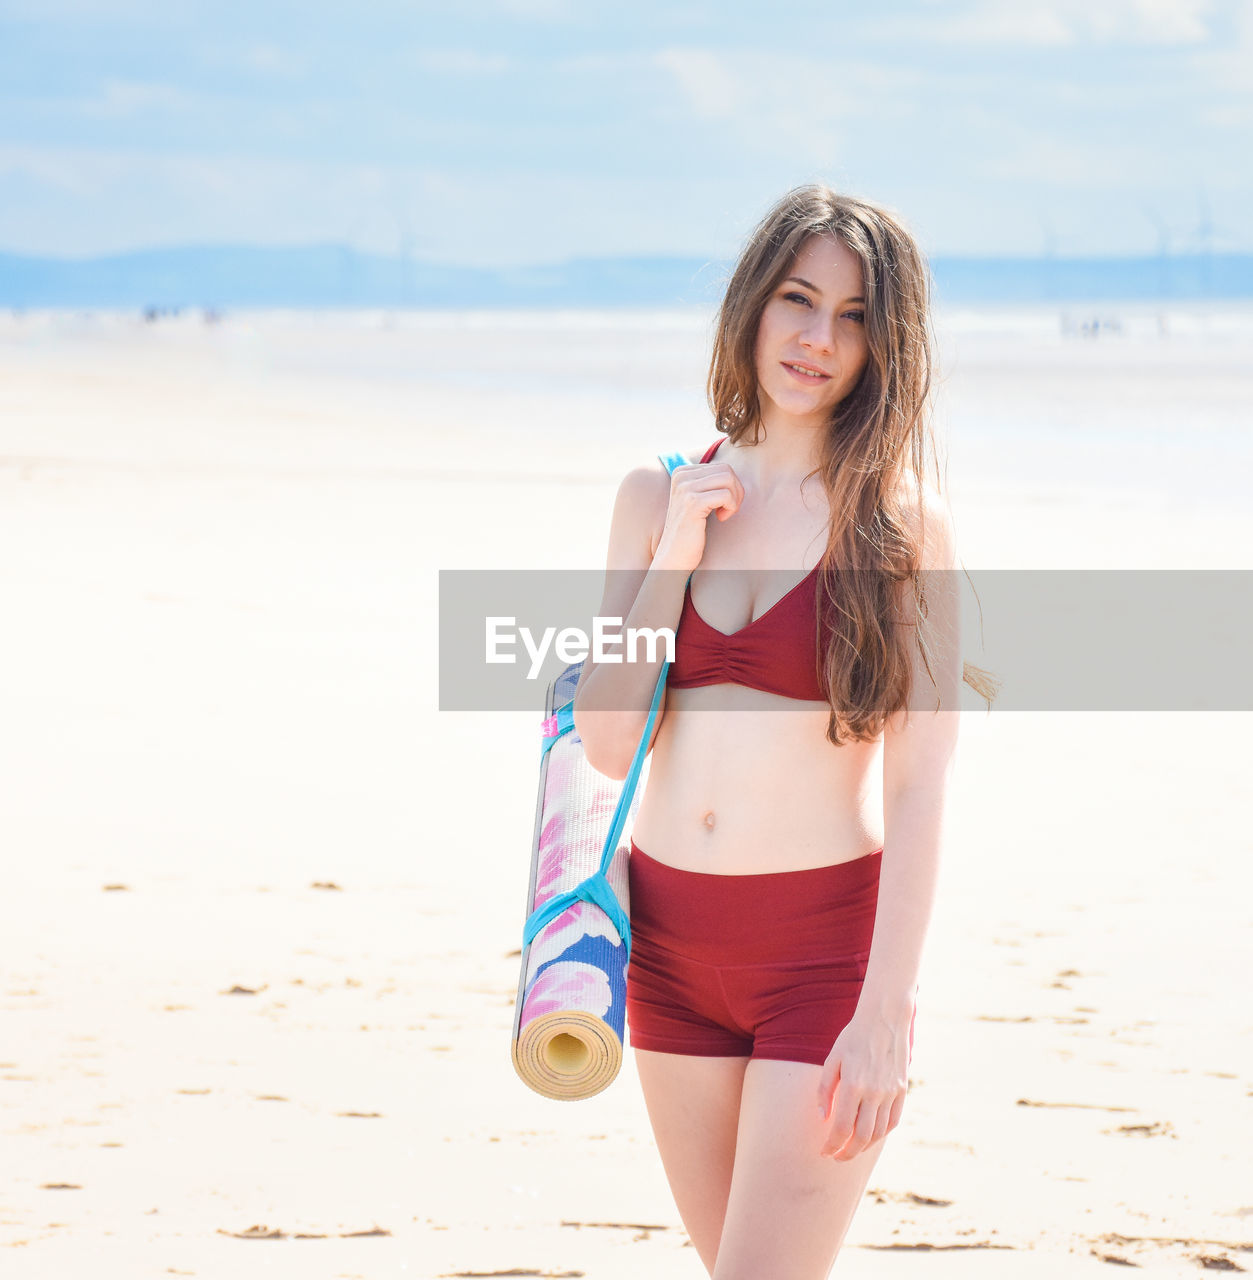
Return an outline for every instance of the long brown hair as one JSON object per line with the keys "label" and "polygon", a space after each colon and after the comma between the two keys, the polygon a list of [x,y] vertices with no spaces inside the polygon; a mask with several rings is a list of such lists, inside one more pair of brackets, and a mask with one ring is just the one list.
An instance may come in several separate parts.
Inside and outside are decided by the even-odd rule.
{"label": "long brown hair", "polygon": [[[892,715],[911,704],[911,638],[930,673],[931,649],[924,624],[901,626],[898,610],[900,584],[911,583],[917,619],[928,613],[920,561],[925,537],[919,501],[917,525],[906,510],[903,483],[911,470],[918,496],[926,491],[927,458],[936,464],[936,489],[941,488],[930,412],[934,344],[930,321],[930,274],[926,260],[899,217],[887,209],[816,183],[791,190],[767,213],[750,236],[729,281],[717,316],[707,392],[716,425],[733,442],[758,443],[762,432],[755,355],[757,329],[765,305],[789,271],[801,246],[814,234],[834,235],[859,258],[863,272],[868,360],[857,385],[836,408],[824,434],[818,466],[831,511],[828,541],[819,570],[819,639],[823,679],[832,708],[826,738],[840,746],[842,733],[858,741],[875,741]],[[962,678],[990,702],[995,695],[995,677],[964,662]]]}

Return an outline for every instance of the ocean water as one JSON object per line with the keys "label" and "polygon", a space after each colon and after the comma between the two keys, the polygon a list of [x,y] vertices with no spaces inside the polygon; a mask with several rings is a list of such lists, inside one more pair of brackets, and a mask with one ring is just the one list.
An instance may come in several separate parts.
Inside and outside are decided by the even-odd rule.
{"label": "ocean water", "polygon": [[[251,356],[270,370],[416,380],[461,387],[539,389],[558,395],[600,388],[650,397],[702,389],[715,315],[704,307],[544,310],[229,310],[208,321],[204,312],[191,308],[147,322],[137,313],[58,311],[0,313],[0,342],[34,345],[62,342],[132,342],[139,334],[156,347],[212,346],[226,358]],[[941,362],[962,358],[1050,362],[1073,354],[1086,363],[1134,364],[1146,357],[1220,367],[1253,353],[1253,300],[1249,301],[1147,304],[1143,302],[964,306],[934,312],[934,325]]]}
{"label": "ocean water", "polygon": [[[1246,508],[1253,483],[1253,303],[1103,304],[962,307],[936,312],[936,423],[952,476],[987,490],[1011,481],[1014,487],[1063,488],[1071,495],[1121,491],[1175,505],[1205,501],[1224,508]],[[274,313],[257,317],[256,330],[273,371],[359,374],[389,381],[416,380],[452,391],[526,395],[527,399],[594,406],[599,399],[671,422],[709,423],[705,386],[714,316],[708,309],[358,313]],[[696,426],[693,435],[702,440],[711,428]]]}
{"label": "ocean water", "polygon": [[[1169,505],[1209,505],[1247,513],[1253,481],[1253,302],[1104,303],[960,306],[936,311],[936,424],[952,481],[979,488],[1094,495],[1117,490]],[[48,312],[0,315],[0,343],[32,359],[74,351],[105,357],[112,346],[145,353],[162,366],[217,364],[224,375],[315,383],[321,379],[369,385],[421,403],[421,388],[471,407],[479,395],[493,409],[515,396],[531,414],[551,407],[553,423],[576,423],[578,432],[620,431],[624,420],[666,423],[667,440],[678,423],[695,444],[713,432],[704,391],[714,314],[705,308],[587,310],[347,311],[229,311],[211,321],[191,310],[147,323],[136,313]]]}

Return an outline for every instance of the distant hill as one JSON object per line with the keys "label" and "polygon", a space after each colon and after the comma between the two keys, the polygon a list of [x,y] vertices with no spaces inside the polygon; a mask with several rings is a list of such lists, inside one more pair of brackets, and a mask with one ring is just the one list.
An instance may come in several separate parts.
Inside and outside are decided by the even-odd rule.
{"label": "distant hill", "polygon": [[[638,257],[585,258],[544,266],[490,269],[432,264],[328,245],[291,248],[232,246],[171,248],[84,259],[62,259],[0,254],[0,307],[326,307],[389,306],[444,308],[707,305],[716,301],[731,264],[694,258]],[[1072,259],[943,257],[931,261],[940,303],[1253,298],[1253,254],[1225,254]]]}

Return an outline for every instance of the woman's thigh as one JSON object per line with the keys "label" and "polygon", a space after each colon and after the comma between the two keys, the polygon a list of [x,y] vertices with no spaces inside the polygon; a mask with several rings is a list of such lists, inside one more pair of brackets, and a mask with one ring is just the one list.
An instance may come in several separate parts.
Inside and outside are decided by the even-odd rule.
{"label": "woman's thigh", "polygon": [[708,1272],[712,1274],[722,1232],[736,1156],[737,1133],[740,1125],[742,1087],[749,1058],[685,1055],[636,1049],[635,1056],[643,1094],[663,1166],[683,1223]]}
{"label": "woman's thigh", "polygon": [[747,1066],[742,1089],[733,1174],[713,1280],[826,1280],[885,1142],[882,1138],[852,1160],[840,1161],[819,1154],[830,1122],[821,1118],[816,1101],[821,1068],[812,1064],[757,1058]]}

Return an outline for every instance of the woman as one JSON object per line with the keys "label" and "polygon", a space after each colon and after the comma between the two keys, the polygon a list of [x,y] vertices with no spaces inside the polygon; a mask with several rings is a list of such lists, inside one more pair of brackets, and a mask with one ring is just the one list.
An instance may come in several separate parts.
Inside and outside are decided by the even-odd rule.
{"label": "woman", "polygon": [[[906,1094],[920,956],[935,891],[945,793],[955,749],[961,676],[953,573],[954,545],[948,508],[923,476],[930,366],[927,266],[909,234],[888,211],[815,185],[791,191],[761,222],[738,261],[719,314],[708,388],[720,439],[668,477],[661,465],[640,467],[622,481],[613,516],[602,615],[624,618],[624,627],[676,628],[677,639],[630,854],[632,949],[627,995],[628,1024],[651,1124],[682,1220],[710,1275],[718,1277],[826,1277]],[[661,666],[656,662],[585,663],[575,701],[575,722],[591,764],[613,777],[625,777]]]}

